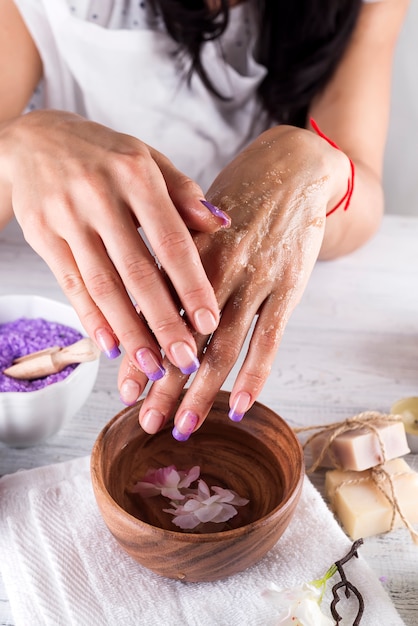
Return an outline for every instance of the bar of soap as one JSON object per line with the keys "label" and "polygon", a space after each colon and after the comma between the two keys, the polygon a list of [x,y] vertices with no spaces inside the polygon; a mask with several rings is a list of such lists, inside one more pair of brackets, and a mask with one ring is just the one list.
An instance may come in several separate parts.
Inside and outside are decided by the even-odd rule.
{"label": "bar of soap", "polygon": [[[374,432],[366,427],[348,431],[337,436],[329,448],[332,452],[332,455],[327,451],[321,464],[322,467],[337,467],[347,470],[363,471],[382,463],[409,453],[409,449],[403,422],[401,420],[396,422],[384,423],[375,426],[384,445],[385,453],[385,460],[382,455],[382,449],[378,438]],[[318,434],[306,447],[311,451],[313,460],[317,459],[330,435],[330,431]],[[336,464],[333,460],[335,457]]]}
{"label": "bar of soap", "polygon": [[[354,540],[379,534],[390,530],[392,517],[392,506],[371,478],[372,469],[360,472],[339,470],[331,470],[326,472],[325,481],[325,488],[326,494],[335,513],[348,535]],[[418,523],[418,473],[411,469],[404,460],[398,458],[387,462],[382,466],[392,477],[396,496],[401,510],[406,519],[412,524]],[[378,483],[390,497],[390,483],[386,480]],[[396,512],[394,528],[403,527],[403,522]],[[339,485],[347,481],[356,481],[355,483],[342,485],[338,490]]]}

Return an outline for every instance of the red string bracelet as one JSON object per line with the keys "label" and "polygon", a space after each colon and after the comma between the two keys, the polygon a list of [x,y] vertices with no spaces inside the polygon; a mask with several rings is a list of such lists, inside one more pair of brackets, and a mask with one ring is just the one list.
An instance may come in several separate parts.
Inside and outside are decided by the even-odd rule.
{"label": "red string bracelet", "polygon": [[[355,168],[354,164],[351,159],[348,157],[350,164],[350,177],[348,181],[347,191],[341,199],[331,210],[326,213],[326,217],[330,216],[333,213],[342,205],[345,212],[349,207],[350,203],[354,189],[355,172]],[[318,135],[327,141],[330,145],[339,150],[341,150],[338,145],[325,135],[320,129],[318,125],[313,118],[310,118],[310,122],[313,128]]]}

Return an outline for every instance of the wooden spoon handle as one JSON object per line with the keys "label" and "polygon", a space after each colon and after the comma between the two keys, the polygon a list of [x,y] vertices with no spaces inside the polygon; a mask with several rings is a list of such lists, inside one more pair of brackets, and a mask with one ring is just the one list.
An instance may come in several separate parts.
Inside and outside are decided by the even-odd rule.
{"label": "wooden spoon handle", "polygon": [[90,338],[84,338],[57,351],[52,353],[52,360],[58,363],[66,361],[66,364],[77,363],[94,360],[99,357],[100,351]]}
{"label": "wooden spoon handle", "polygon": [[13,361],[13,365],[19,363],[32,359],[45,354],[51,354],[60,351],[62,348],[59,346],[54,346],[52,347],[47,348],[29,354],[18,358]]}
{"label": "wooden spoon handle", "polygon": [[13,365],[4,370],[4,374],[14,378],[25,380],[31,380],[44,377],[54,373],[57,373],[64,369],[67,365],[95,360],[99,357],[100,351],[90,338],[85,338],[64,348],[49,349],[28,355],[29,359],[24,357],[15,361]]}

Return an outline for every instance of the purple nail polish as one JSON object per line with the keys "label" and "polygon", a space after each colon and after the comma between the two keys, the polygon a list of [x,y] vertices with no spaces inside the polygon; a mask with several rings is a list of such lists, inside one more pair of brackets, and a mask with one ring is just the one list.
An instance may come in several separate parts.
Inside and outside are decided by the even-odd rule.
{"label": "purple nail polish", "polygon": [[96,340],[101,349],[104,353],[109,359],[114,359],[118,357],[121,353],[116,341],[114,337],[110,331],[106,328],[100,328],[96,330],[95,335]]}
{"label": "purple nail polish", "polygon": [[200,367],[200,363],[197,357],[190,346],[186,343],[181,341],[180,342],[176,342],[171,346],[170,350],[172,357],[172,361],[180,370],[184,374],[188,375],[193,373]]}
{"label": "purple nail polish", "polygon": [[200,365],[200,361],[195,356],[193,363],[191,364],[187,367],[179,367],[180,371],[184,374],[189,375],[195,372],[199,369]]}
{"label": "purple nail polish", "polygon": [[105,353],[106,357],[111,360],[117,358],[121,353],[120,349],[116,346],[110,350],[106,350]]}
{"label": "purple nail polish", "polygon": [[198,422],[199,418],[194,412],[189,410],[185,410],[180,416],[177,420],[176,426],[175,424],[172,431],[172,436],[178,441],[186,441],[190,436],[194,430]]}
{"label": "purple nail polish", "polygon": [[173,438],[180,442],[183,442],[188,440],[190,436],[191,433],[186,434],[182,433],[178,430],[176,426],[174,426],[172,430],[172,434]]}
{"label": "purple nail polish", "polygon": [[240,391],[235,397],[234,402],[229,411],[228,416],[232,421],[237,422],[241,421],[245,413],[248,409],[251,403],[251,396],[246,392]]}
{"label": "purple nail polish", "polygon": [[165,374],[165,369],[150,349],[146,348],[142,348],[137,351],[135,356],[139,367],[143,373],[145,373],[149,380],[154,382],[161,379]]}
{"label": "purple nail polish", "polygon": [[205,200],[200,200],[201,203],[215,216],[221,219],[222,221],[222,226],[225,227],[229,227],[231,223],[231,220],[229,216],[223,211],[214,205],[209,202]]}
{"label": "purple nail polish", "polygon": [[161,367],[161,369],[151,374],[148,374],[147,376],[150,381],[154,382],[159,380],[164,377],[165,373],[165,369]]}
{"label": "purple nail polish", "polygon": [[243,419],[244,415],[244,413],[237,413],[232,409],[229,410],[228,416],[231,420],[235,422],[239,422]]}

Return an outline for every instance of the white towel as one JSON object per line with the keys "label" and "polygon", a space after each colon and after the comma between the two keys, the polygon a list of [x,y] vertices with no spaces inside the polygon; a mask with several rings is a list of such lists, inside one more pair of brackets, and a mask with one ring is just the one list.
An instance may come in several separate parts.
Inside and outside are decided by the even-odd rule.
{"label": "white towel", "polygon": [[[334,519],[321,497],[309,480],[305,479],[302,496],[295,515],[284,535],[264,559],[246,571],[221,581],[209,583],[184,583],[163,578],[149,571],[134,561],[120,548],[107,529],[97,508],[90,481],[89,457],[60,464],[12,474],[0,479],[0,567],[16,626],[269,626],[277,623],[277,611],[261,594],[272,582],[281,587],[291,587],[322,577],[333,562],[343,557],[349,550],[351,543]],[[379,581],[362,558],[360,547],[359,558],[350,560],[346,567],[349,579],[360,589],[365,601],[365,613],[360,626],[400,626],[404,625]],[[328,592],[321,609],[328,611]],[[330,583],[339,582],[338,573]],[[352,624],[344,619],[342,624]]]}

